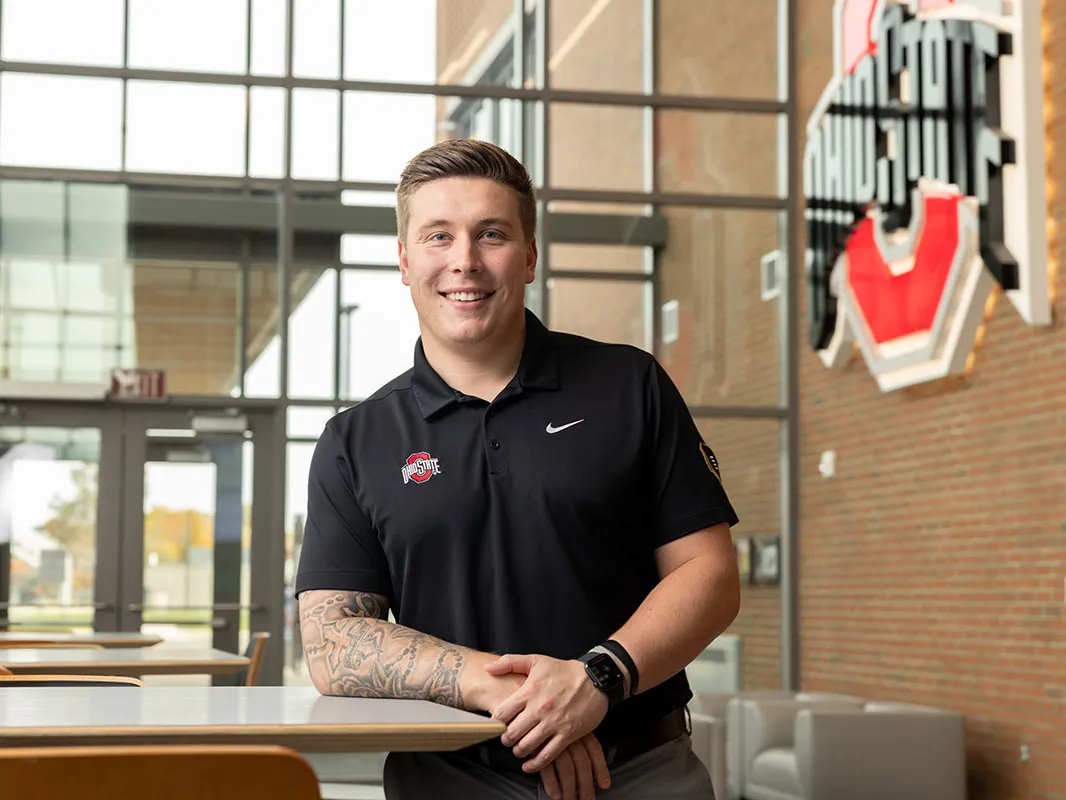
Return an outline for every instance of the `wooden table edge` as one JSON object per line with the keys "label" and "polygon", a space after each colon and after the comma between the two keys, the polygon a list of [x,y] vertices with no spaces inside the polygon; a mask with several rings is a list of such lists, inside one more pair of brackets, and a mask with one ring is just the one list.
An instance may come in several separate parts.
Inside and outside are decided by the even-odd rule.
{"label": "wooden table edge", "polygon": [[250,659],[242,655],[227,659],[205,660],[158,660],[149,662],[129,661],[65,661],[22,663],[7,662],[0,658],[0,665],[16,675],[44,675],[61,674],[137,676],[146,675],[213,674],[222,675],[235,673],[250,666]]}
{"label": "wooden table edge", "polygon": [[[79,746],[106,741],[110,745],[147,744],[277,744],[305,752],[454,751],[495,738],[506,730],[504,723],[487,721],[462,723],[385,723],[258,725],[62,726],[0,727],[0,748],[47,746],[60,742],[63,746]],[[352,741],[355,736],[363,741]]]}

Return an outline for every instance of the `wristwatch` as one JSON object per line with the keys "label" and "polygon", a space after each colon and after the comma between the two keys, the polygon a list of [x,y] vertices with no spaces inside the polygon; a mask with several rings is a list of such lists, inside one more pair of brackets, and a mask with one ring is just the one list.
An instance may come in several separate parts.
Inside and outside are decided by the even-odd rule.
{"label": "wristwatch", "polygon": [[624,675],[611,656],[605,653],[590,652],[581,656],[578,660],[584,663],[586,672],[590,679],[597,688],[606,694],[609,702],[609,709],[613,709],[624,700]]}

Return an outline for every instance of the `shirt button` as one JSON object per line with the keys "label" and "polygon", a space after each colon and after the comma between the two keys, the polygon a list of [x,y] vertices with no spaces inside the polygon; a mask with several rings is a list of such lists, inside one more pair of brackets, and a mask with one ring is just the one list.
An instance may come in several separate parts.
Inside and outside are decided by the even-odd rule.
{"label": "shirt button", "polygon": [[499,441],[494,439],[490,441],[490,447],[494,450],[499,450],[501,445]]}

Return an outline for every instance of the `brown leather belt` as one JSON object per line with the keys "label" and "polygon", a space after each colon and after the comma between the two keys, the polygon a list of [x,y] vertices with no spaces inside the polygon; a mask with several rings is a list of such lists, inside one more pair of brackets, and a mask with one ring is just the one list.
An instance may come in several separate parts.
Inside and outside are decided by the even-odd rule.
{"label": "brown leather belt", "polygon": [[[601,742],[608,768],[623,763],[690,732],[686,710],[682,708],[674,710],[654,723],[643,728],[638,732],[624,736],[611,742]],[[477,745],[458,751],[457,755],[467,758],[492,769],[525,775],[534,780],[539,780],[538,775],[528,775],[521,770],[525,759],[516,758],[511,748],[504,747],[498,739],[488,743]]]}

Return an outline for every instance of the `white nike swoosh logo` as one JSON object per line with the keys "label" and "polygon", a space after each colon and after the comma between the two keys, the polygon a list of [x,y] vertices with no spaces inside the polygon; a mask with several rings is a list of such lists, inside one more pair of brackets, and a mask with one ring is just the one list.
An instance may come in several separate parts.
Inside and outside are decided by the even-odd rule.
{"label": "white nike swoosh logo", "polygon": [[554,427],[550,422],[545,429],[548,434],[553,434],[564,430],[580,423],[584,421],[583,418],[557,427]]}

